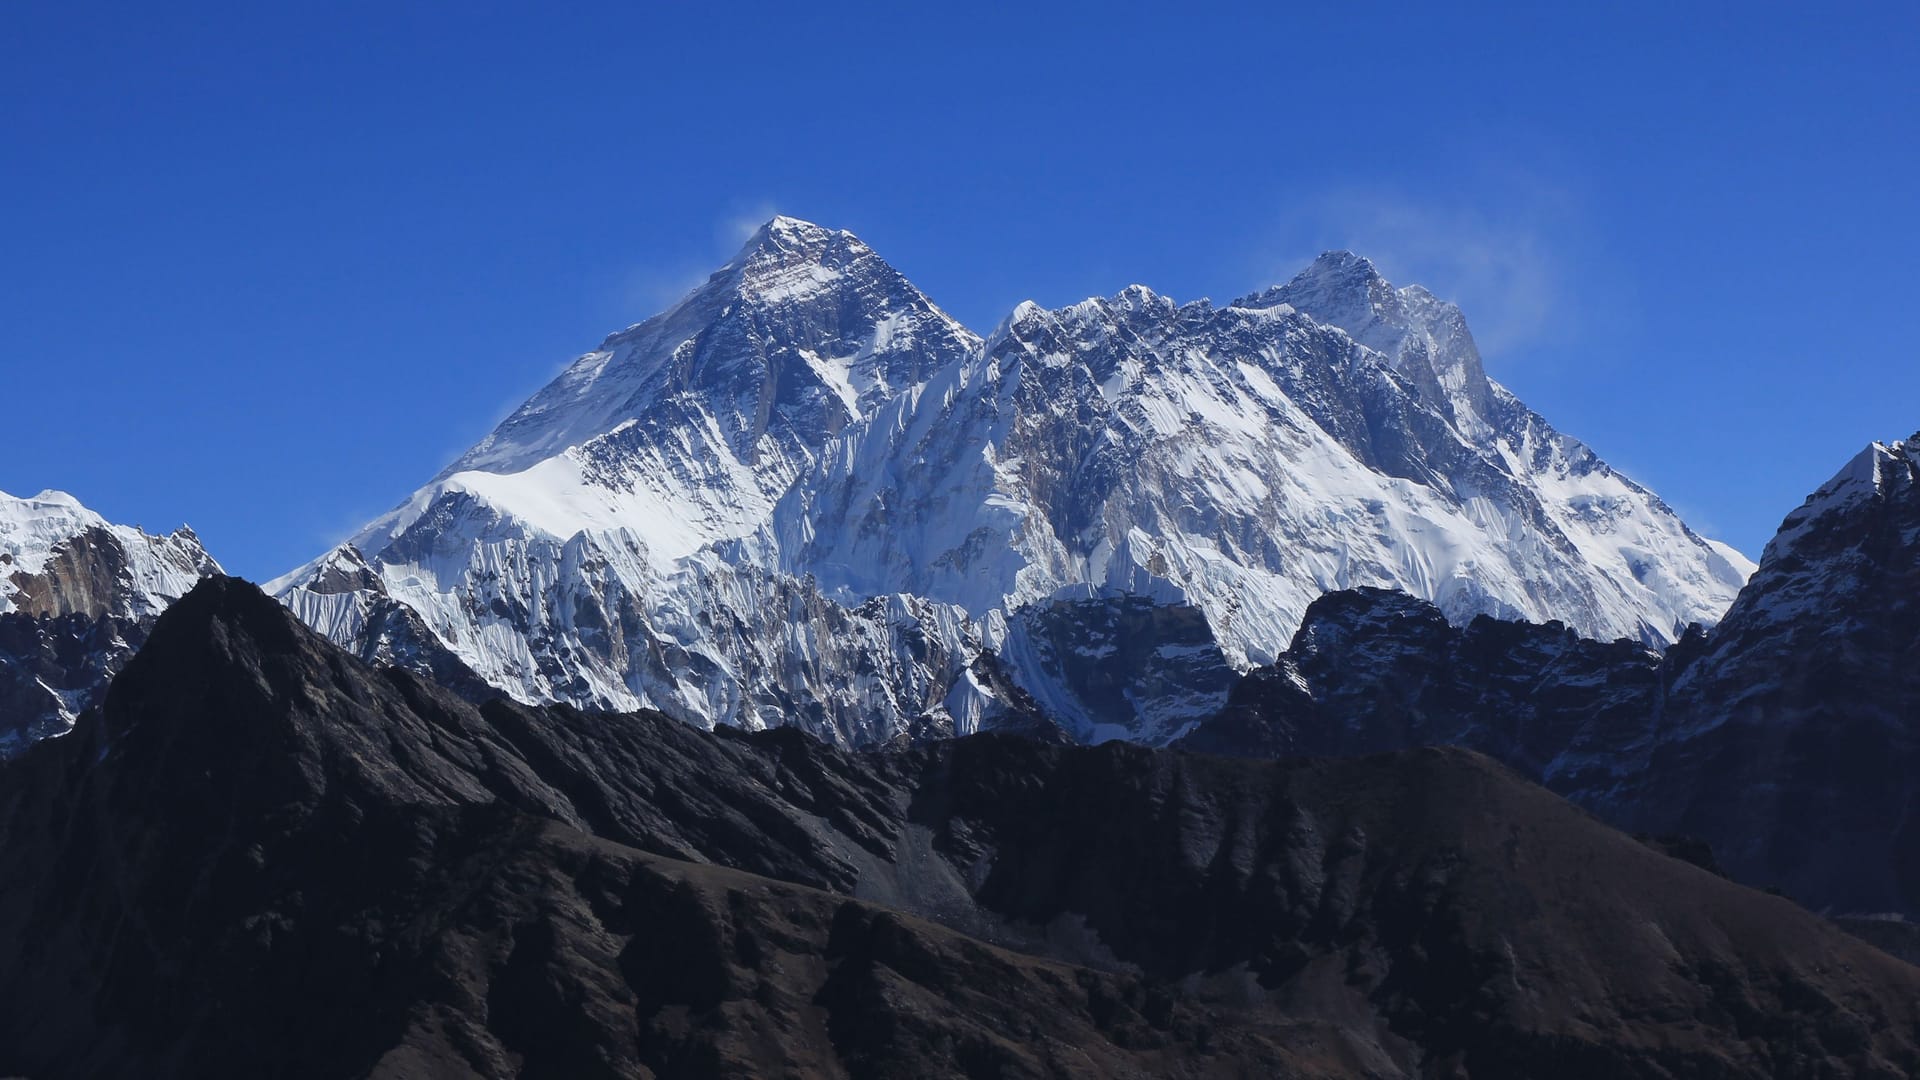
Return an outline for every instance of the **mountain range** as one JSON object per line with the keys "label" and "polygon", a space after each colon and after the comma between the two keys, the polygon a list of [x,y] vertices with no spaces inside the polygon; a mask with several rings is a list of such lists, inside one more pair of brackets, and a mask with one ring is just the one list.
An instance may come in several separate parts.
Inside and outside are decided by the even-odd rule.
{"label": "mountain range", "polygon": [[106,697],[75,729],[0,766],[0,874],[33,887],[0,889],[0,1072],[38,1077],[649,1076],[1902,1077],[1920,1070],[1920,971],[1803,910],[1619,833],[1471,750],[1431,749],[1345,760],[1249,761],[1116,744],[1067,748],[993,733],[895,752],[837,751],[795,730],[704,732],[657,714],[607,715],[500,699],[478,707],[398,667],[375,668],[347,655],[248,584],[215,576],[170,608]]}
{"label": "mountain range", "polygon": [[0,974],[0,1075],[73,1076],[1912,1076],[1920,1067],[1920,736],[1920,437],[1869,445],[1786,518],[1756,568],[1489,380],[1461,311],[1343,251],[1230,304],[1177,303],[1139,286],[1053,311],[1024,303],[985,338],[967,331],[852,235],[778,217],[680,304],[607,338],[395,510],[264,589],[227,577],[188,527],[163,536],[108,522],[60,491],[0,500],[0,880]]}
{"label": "mountain range", "polygon": [[[1331,252],[1286,284],[1226,304],[1176,303],[1139,286],[1052,312],[1024,303],[983,340],[957,323],[853,235],[776,217],[734,259],[667,312],[606,338],[421,490],[334,550],[268,586],[306,622],[366,660],[442,666],[449,655],[516,700],[608,709],[652,708],[703,727],[797,725],[838,745],[873,746],[920,733],[972,733],[1023,714],[1009,683],[1079,741],[1171,742],[1218,708],[1234,676],[1278,657],[1314,599],[1328,590],[1385,586],[1434,602],[1449,617],[1559,618],[1588,636],[1662,645],[1721,615],[1753,568],[1736,551],[1696,535],[1666,505],[1488,380],[1461,312],[1418,287],[1394,288],[1363,258]],[[1090,688],[1121,624],[1139,651],[1135,686]],[[1141,619],[1168,638],[1141,644]]]}
{"label": "mountain range", "polygon": [[1535,625],[1481,617],[1460,628],[1418,598],[1375,589],[1332,594],[1316,602],[1286,655],[1236,684],[1229,706],[1181,742],[1190,749],[1255,756],[1358,754],[1434,744],[1468,746],[1492,755],[1624,828],[1704,839],[1728,872],[1830,911],[1920,913],[1920,757],[1915,721],[1920,711],[1920,434],[1913,439],[1869,446],[1788,517],[1725,619],[1661,652],[1624,640],[1594,643],[1561,624]]}

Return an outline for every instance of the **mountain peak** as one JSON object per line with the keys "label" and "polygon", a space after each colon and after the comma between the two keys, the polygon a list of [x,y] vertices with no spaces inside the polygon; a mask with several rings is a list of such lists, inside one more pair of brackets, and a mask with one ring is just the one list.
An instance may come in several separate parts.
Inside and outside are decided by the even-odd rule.
{"label": "mountain peak", "polygon": [[801,219],[783,215],[775,215],[752,233],[731,265],[742,268],[764,262],[821,261],[837,248],[865,253],[870,251],[853,234],[844,230],[832,229]]}
{"label": "mountain peak", "polygon": [[[52,488],[43,490],[27,501],[35,503],[62,507],[74,510],[84,510],[85,508],[78,498],[67,492]],[[4,493],[0,493],[0,497],[4,497]]]}
{"label": "mountain peak", "polygon": [[763,224],[759,232],[780,236],[815,235],[831,235],[841,233],[845,230],[829,229],[814,222],[784,214],[776,214]]}
{"label": "mountain peak", "polygon": [[1482,368],[1479,354],[1460,309],[1421,286],[1396,287],[1383,277],[1372,261],[1348,250],[1325,252],[1285,284],[1236,302],[1237,307],[1271,307],[1284,302],[1319,323],[1343,330],[1358,343],[1381,354],[1398,373],[1410,380],[1425,400],[1443,412],[1470,438],[1485,433],[1492,411],[1491,388]]}
{"label": "mountain peak", "polygon": [[1321,253],[1310,265],[1295,276],[1294,281],[1309,280],[1331,276],[1340,276],[1379,280],[1385,280],[1370,259],[1346,249],[1331,249]]}
{"label": "mountain peak", "polygon": [[896,276],[895,272],[871,249],[849,231],[832,229],[799,219],[782,215],[773,217],[752,234],[737,256],[712,281],[733,294],[770,303],[804,300],[841,286]]}
{"label": "mountain peak", "polygon": [[1872,442],[1851,459],[1809,498],[1808,503],[1840,497],[1852,497],[1857,494],[1876,494],[1884,490],[1887,472],[1898,467],[1901,459],[1915,456],[1913,451],[1920,448],[1920,442],[1895,440],[1889,443]]}

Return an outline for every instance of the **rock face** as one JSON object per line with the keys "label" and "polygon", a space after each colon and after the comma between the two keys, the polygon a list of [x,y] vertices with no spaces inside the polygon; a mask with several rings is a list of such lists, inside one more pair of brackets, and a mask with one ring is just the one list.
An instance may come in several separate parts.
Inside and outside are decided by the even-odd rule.
{"label": "rock face", "polygon": [[[1177,304],[1142,287],[1050,312],[1025,303],[986,341],[968,332],[853,236],[782,217],[762,228],[737,258],[668,312],[607,338],[424,489],[337,550],[269,586],[306,622],[363,657],[415,664],[450,655],[517,700],[620,709],[651,707],[700,726],[796,724],[842,745],[877,745],[912,731],[975,731],[1009,720],[1014,703],[970,675],[978,657],[994,652],[1009,680],[1078,735],[1166,743],[1211,713],[1221,700],[1214,655],[1235,672],[1273,660],[1323,591],[1356,586],[1393,587],[1433,601],[1456,622],[1481,614],[1563,621],[1586,634],[1660,644],[1720,615],[1751,568],[1738,554],[1695,535],[1664,505],[1488,381],[1460,310],[1415,287],[1395,289],[1357,256],[1329,254],[1288,284],[1226,305]],[[1118,625],[1148,632],[1114,646],[1153,660],[1160,695],[1120,694],[1059,643],[1102,636]],[[1170,609],[1164,617],[1111,619],[1140,598]],[[1190,667],[1198,682],[1174,688],[1169,673]]]}
{"label": "rock face", "polygon": [[144,640],[157,614],[204,576],[220,570],[189,528],[158,537],[132,527],[110,524],[64,492],[48,491],[24,500],[0,493],[0,760],[17,753],[33,741],[65,733]]}
{"label": "rock face", "polygon": [[783,218],[765,226],[735,259],[668,312],[616,334],[578,361],[427,487],[330,554],[271,585],[304,620],[368,659],[419,665],[420,657],[456,656],[488,683],[526,701],[556,700],[603,708],[657,707],[698,726],[798,724],[824,738],[847,743],[883,743],[909,730],[969,727],[1007,710],[967,675],[982,646],[979,627],[960,609],[897,593],[829,600],[809,577],[782,569],[770,529],[774,505],[818,460],[826,445],[888,399],[976,349],[978,341],[854,237]]}
{"label": "rock face", "polygon": [[1274,664],[1254,670],[1235,686],[1227,707],[1179,744],[1191,750],[1258,756],[1313,755],[1350,756],[1435,745],[1466,746],[1490,755],[1563,793],[1597,796],[1612,787],[1615,763],[1637,742],[1650,738],[1665,679],[1664,654],[1627,640],[1589,642],[1561,624],[1534,624],[1479,617],[1464,627],[1453,626],[1431,603],[1386,590],[1354,590],[1326,595],[1312,606],[1291,648]]}
{"label": "rock face", "polygon": [[883,754],[837,751],[794,731],[704,733],[656,714],[617,717],[498,701],[476,707],[400,669],[376,670],[337,650],[247,584],[214,578],[172,607],[106,699],[68,738],[43,742],[0,769],[0,876],[37,886],[0,893],[0,1073],[37,1076],[1127,1076],[1907,1076],[1920,1068],[1920,973],[1782,900],[1746,889],[1631,840],[1472,752],[1436,749],[1342,761],[1251,762],[1116,745],[1065,748],[991,734]]}
{"label": "rock face", "polygon": [[1597,644],[1565,628],[1482,619],[1455,628],[1430,604],[1399,594],[1369,591],[1330,595],[1314,605],[1288,653],[1238,684],[1226,709],[1182,742],[1187,748],[1240,754],[1353,754],[1437,743],[1486,751],[1629,830],[1699,836],[1736,879],[1780,888],[1818,909],[1920,915],[1920,694],[1920,440],[1872,445],[1786,519],[1753,578],[1717,628],[1689,635],[1662,654],[1627,641]]}
{"label": "rock face", "polygon": [[1649,783],[1630,776],[1619,794],[1624,822],[1660,821],[1710,839],[1729,870],[1841,911],[1920,913],[1920,435],[1902,442],[1870,445],[1788,517],[1765,551],[1760,570],[1707,640],[1699,659],[1674,674],[1671,695],[1645,762]]}

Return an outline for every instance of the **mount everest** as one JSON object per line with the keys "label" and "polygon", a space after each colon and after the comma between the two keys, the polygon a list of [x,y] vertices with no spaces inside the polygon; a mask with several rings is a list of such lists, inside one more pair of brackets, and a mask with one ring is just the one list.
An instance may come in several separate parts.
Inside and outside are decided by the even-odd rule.
{"label": "mount everest", "polygon": [[1226,304],[1176,303],[1140,286],[1050,312],[1024,303],[984,341],[960,325],[854,236],[776,217],[727,265],[667,312],[608,337],[419,492],[336,549],[268,586],[304,621],[363,658],[429,670],[463,664],[513,698],[627,710],[648,706],[699,726],[797,724],[830,741],[860,745],[995,726],[1038,709],[1081,740],[1171,741],[1220,708],[1237,673],[1277,659],[1321,593],[1363,585],[1404,590],[1460,623],[1477,615],[1562,621],[1584,636],[1663,645],[1722,614],[1753,568],[1737,552],[1694,534],[1669,508],[1487,379],[1461,312],[1418,287],[1393,288],[1363,258],[1330,252],[1288,283]]}

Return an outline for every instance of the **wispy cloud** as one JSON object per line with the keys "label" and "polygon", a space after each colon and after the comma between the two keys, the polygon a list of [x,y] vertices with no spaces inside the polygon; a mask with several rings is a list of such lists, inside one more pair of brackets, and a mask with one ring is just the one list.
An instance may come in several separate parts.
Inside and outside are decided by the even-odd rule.
{"label": "wispy cloud", "polygon": [[742,202],[716,226],[715,236],[729,247],[728,255],[748,240],[764,224],[778,213],[779,209],[772,200],[762,199]]}
{"label": "wispy cloud", "polygon": [[1419,283],[1463,307],[1484,353],[1508,357],[1542,341],[1562,339],[1574,332],[1579,313],[1569,293],[1569,260],[1578,260],[1579,215],[1573,200],[1563,191],[1545,183],[1507,178],[1489,183],[1473,201],[1426,198],[1398,189],[1354,187],[1316,193],[1289,200],[1280,218],[1274,272],[1282,280],[1324,250],[1344,248],[1366,256],[1395,284]]}
{"label": "wispy cloud", "polygon": [[707,280],[708,276],[735,255],[759,227],[779,212],[775,202],[767,199],[737,199],[713,219],[710,245],[694,244],[700,250],[680,250],[668,259],[659,259],[631,269],[614,284],[615,301],[623,317],[635,322],[667,309]]}
{"label": "wispy cloud", "polygon": [[706,280],[718,263],[696,265],[689,261],[674,267],[651,265],[638,268],[629,273],[618,289],[623,311],[631,313],[623,317],[637,321],[669,308]]}

